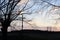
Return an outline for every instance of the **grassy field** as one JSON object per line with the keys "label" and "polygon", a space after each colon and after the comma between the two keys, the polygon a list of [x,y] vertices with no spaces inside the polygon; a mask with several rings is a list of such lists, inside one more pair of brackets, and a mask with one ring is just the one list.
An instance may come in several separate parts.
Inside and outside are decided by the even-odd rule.
{"label": "grassy field", "polygon": [[[44,40],[53,40],[51,39],[55,40],[60,39],[60,34],[59,36],[60,33],[52,32],[43,31],[35,30],[26,30],[22,31],[23,30],[19,31],[15,31],[9,32],[8,33],[7,39],[10,40],[21,40],[19,39],[26,40],[35,40],[33,39],[39,40],[37,39]],[[2,36],[0,32],[0,40],[2,39]]]}

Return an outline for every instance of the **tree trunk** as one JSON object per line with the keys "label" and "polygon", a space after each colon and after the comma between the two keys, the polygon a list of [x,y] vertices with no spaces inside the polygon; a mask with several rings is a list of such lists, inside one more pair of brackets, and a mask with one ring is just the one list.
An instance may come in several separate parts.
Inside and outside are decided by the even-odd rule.
{"label": "tree trunk", "polygon": [[[2,38],[3,40],[7,40],[7,28],[2,28]],[[5,25],[4,27],[6,27]]]}
{"label": "tree trunk", "polygon": [[3,40],[7,40],[7,29],[10,24],[10,21],[9,20],[5,20],[2,24],[2,36]]}

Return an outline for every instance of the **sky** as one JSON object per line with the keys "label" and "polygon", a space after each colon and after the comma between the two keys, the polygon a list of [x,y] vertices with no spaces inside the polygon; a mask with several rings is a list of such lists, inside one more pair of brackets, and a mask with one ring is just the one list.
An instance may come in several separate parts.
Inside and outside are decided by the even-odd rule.
{"label": "sky", "polygon": [[[50,5],[47,3],[45,3],[50,1],[43,0],[43,1],[39,0],[38,1],[37,0],[31,0],[27,3],[27,6],[24,8],[27,9],[27,7],[30,7],[32,5],[35,5],[31,7],[31,8],[25,11],[22,12],[26,12],[27,14],[24,14],[24,16],[26,19],[23,20],[26,21],[26,22],[29,21],[28,23],[32,24],[33,25],[38,27],[57,27],[57,26],[60,27],[59,23],[60,24],[60,21],[59,20],[57,20],[57,18],[60,18],[60,15],[56,14],[55,12],[57,12],[57,10],[60,10],[59,8],[58,9],[53,9],[53,6],[52,5]],[[57,1],[56,0],[50,0],[51,2],[50,3],[57,6],[60,6],[58,5],[59,3],[58,4],[59,0],[57,0]],[[29,13],[32,13],[32,14],[28,15]],[[22,5],[22,9],[24,5]],[[56,25],[56,21],[58,21]],[[24,0],[20,1],[23,2]],[[56,1],[56,4],[54,4],[55,2]],[[46,2],[43,2],[43,1],[46,1]],[[55,21],[54,19],[56,19]],[[29,20],[31,20],[30,22]],[[21,5],[21,4],[18,4]],[[34,4],[34,3],[36,3]],[[50,10],[52,10],[50,11]],[[23,3],[24,4],[24,3]],[[29,5],[28,5],[29,4]],[[55,8],[55,7],[54,7]],[[51,12],[52,11],[52,12]]]}
{"label": "sky", "polygon": [[[29,0],[29,2],[27,3],[28,0],[22,0],[20,3],[17,4],[17,6],[15,7],[15,10],[17,10],[17,11],[23,9],[24,6],[25,6],[26,3],[27,3],[27,6],[24,8],[24,10],[20,13],[23,14],[23,17],[25,17],[25,19],[23,19],[25,21],[23,22],[23,29],[34,29],[34,30],[47,30],[47,27],[51,27],[52,29],[51,29],[52,31],[54,30],[54,31],[60,31],[60,19],[59,18],[60,18],[60,15],[59,14],[60,14],[59,10],[60,11],[60,8],[57,7],[55,7],[47,3],[46,3],[47,2],[51,3],[51,4],[58,6],[60,5],[60,2],[59,2],[60,0],[57,0],[57,1],[56,0],[50,0],[52,2],[46,1],[46,0],[43,0],[46,1],[46,2],[44,2],[40,0],[37,1],[37,0]],[[11,26],[14,26],[15,25],[15,26],[18,26],[17,30],[18,30],[19,26],[22,26],[22,25],[20,25],[18,26],[18,24],[19,22],[17,21],[17,24],[16,23],[14,23],[12,21]],[[22,24],[20,20],[20,24]],[[56,4],[55,4],[55,1],[56,1]],[[23,14],[23,13],[26,13],[26,14]],[[18,16],[21,17],[21,15]],[[48,29],[48,32],[50,29]],[[34,5],[32,6],[32,5]],[[30,8],[30,7],[32,7]],[[13,23],[13,25],[12,24]],[[19,8],[19,9],[18,9]],[[28,9],[27,9],[28,8]],[[26,9],[27,9],[27,10]],[[59,20],[58,20],[59,19]],[[15,27],[16,28],[16,27]]]}
{"label": "sky", "polygon": [[55,5],[60,6],[60,0],[43,0],[48,2]]}

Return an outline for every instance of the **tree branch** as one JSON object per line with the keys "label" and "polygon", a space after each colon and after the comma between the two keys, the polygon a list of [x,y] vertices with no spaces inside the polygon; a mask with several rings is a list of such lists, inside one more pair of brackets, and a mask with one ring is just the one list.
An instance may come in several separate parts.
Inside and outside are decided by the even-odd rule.
{"label": "tree branch", "polygon": [[19,10],[16,16],[13,20],[17,18],[21,13],[21,12],[25,11],[29,9],[33,6],[35,5],[35,3],[30,7],[26,9],[25,8],[26,7],[28,2],[30,1],[28,0],[24,7],[23,8],[22,10],[21,8],[20,12]]}
{"label": "tree branch", "polygon": [[47,3],[50,5],[51,5],[55,7],[59,7],[60,9],[60,6],[57,6],[48,2],[44,0],[40,0]]}

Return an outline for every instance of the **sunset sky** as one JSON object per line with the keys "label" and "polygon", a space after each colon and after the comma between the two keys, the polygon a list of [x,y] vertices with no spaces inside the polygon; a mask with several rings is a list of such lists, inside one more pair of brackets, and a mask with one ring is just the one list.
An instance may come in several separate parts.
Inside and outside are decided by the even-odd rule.
{"label": "sunset sky", "polygon": [[[35,25],[40,27],[47,27],[48,26],[48,27],[60,27],[60,20],[57,19],[60,18],[59,12],[60,13],[59,10],[60,10],[60,8],[54,7],[53,5],[59,6],[60,5],[60,0],[52,0],[52,1],[49,0],[49,1],[46,0],[43,0],[43,1],[39,0],[38,1],[37,0],[29,0],[29,3],[28,0],[23,0],[18,5],[20,9],[19,10],[21,10],[24,6],[27,3],[27,4],[25,8],[24,11],[22,11],[23,13],[27,13],[27,14],[23,14],[26,19],[24,19],[24,21],[32,20],[27,23],[33,24],[32,25]],[[48,2],[54,5],[53,5],[51,5],[47,3],[46,2]],[[29,8],[31,5],[32,7],[30,9],[27,9],[27,8]],[[32,13],[32,14],[28,15],[29,13]],[[43,2],[43,1],[46,1],[46,2]],[[27,10],[25,10],[26,8]],[[36,3],[34,4],[34,3]],[[41,3],[43,3],[41,4]],[[22,5],[22,4],[24,4]],[[49,1],[50,1],[50,2]],[[27,2],[28,2],[28,3]],[[32,6],[33,5],[33,6]]]}
{"label": "sunset sky", "polygon": [[[51,27],[52,29],[50,30],[54,31],[52,30],[56,31],[60,31],[60,7],[57,6],[60,6],[60,0],[47,0],[49,1],[45,0],[28,0],[30,1],[26,0],[20,0],[22,1],[18,3],[14,10],[18,10],[16,11],[22,10],[22,12],[20,13],[23,14],[24,20],[23,18],[24,22],[23,20],[23,25],[23,29],[28,29],[41,30],[47,30],[47,27]],[[15,26],[18,25],[19,25],[18,27],[18,29],[16,26],[17,29],[18,31],[19,26],[21,26],[22,26],[22,25],[21,25],[18,24],[22,24],[21,19],[20,22],[16,21],[18,22],[14,23],[12,21],[13,25],[11,23],[11,26],[14,26],[15,24]],[[22,8],[26,5],[26,6],[23,11],[22,9],[24,9]],[[22,17],[20,14],[19,17]],[[45,2],[42,1],[47,1]],[[25,4],[27,3],[27,5]],[[49,5],[49,3],[50,3],[50,4]],[[52,4],[52,5],[51,6],[51,4]],[[56,6],[53,6],[54,5]],[[48,28],[48,30],[49,30],[49,29]],[[17,24],[16,24],[16,23],[17,23]]]}

